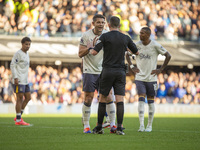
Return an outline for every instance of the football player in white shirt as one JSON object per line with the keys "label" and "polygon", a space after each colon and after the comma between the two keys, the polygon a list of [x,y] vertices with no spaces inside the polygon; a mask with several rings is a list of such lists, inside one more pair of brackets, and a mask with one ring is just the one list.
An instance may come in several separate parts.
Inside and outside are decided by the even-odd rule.
{"label": "football player in white shirt", "polygon": [[[91,105],[94,95],[95,89],[97,89],[98,91],[100,75],[102,70],[103,52],[102,50],[98,55],[94,56],[90,54],[89,55],[89,50],[94,47],[95,44],[97,40],[101,34],[107,32],[104,28],[105,22],[105,17],[102,15],[98,14],[93,17],[93,21],[92,23],[94,27],[94,28],[89,30],[85,32],[81,38],[80,42],[79,51],[79,57],[82,58],[83,62],[83,83],[84,99],[84,103],[82,109],[82,116],[84,127],[84,133],[91,133],[89,122],[90,118],[91,109]],[[110,124],[111,130],[110,129],[111,134],[116,132],[115,119],[115,105],[112,100],[112,94],[110,94],[109,99],[110,102],[106,104],[106,110],[110,119]]]}
{"label": "football player in white shirt", "polygon": [[[31,44],[31,40],[29,37],[25,37],[21,40],[22,48],[15,53],[12,59],[10,66],[12,73],[12,77],[14,86],[14,90],[16,94],[17,98],[16,105],[16,112],[15,125],[31,125],[28,123],[24,122],[21,116],[27,104],[31,98],[30,89],[28,81],[28,74],[30,61],[29,59],[29,55],[27,51],[29,50]],[[25,97],[25,99],[23,102],[23,97]]]}
{"label": "football player in white shirt", "polygon": [[[135,82],[139,97],[138,111],[139,115],[140,127],[138,131],[141,132],[145,131],[147,132],[151,132],[152,130],[152,126],[154,115],[155,110],[154,103],[154,98],[156,94],[157,88],[157,75],[162,72],[169,62],[171,58],[171,56],[168,51],[164,48],[158,43],[157,42],[150,39],[151,31],[149,27],[143,27],[140,31],[140,41],[136,43],[139,53],[140,54],[135,57],[136,59],[136,63],[137,67],[134,67],[130,60],[130,59],[127,58],[129,64],[134,73],[136,73]],[[145,130],[144,123],[144,110],[145,98],[147,97],[149,109],[148,116],[148,123],[146,128]],[[157,67],[157,58],[159,54],[164,55],[165,59],[163,64],[158,70]]]}

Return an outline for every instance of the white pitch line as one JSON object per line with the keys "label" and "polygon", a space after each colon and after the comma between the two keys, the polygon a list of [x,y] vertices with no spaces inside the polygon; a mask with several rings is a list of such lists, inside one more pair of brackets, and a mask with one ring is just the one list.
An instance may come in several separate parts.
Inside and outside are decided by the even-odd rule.
{"label": "white pitch line", "polygon": [[[36,128],[45,128],[43,129],[47,128],[46,129],[50,128],[59,129],[83,129],[80,127],[66,127],[68,126],[64,127],[58,127],[44,126],[34,126],[33,124],[29,125],[31,126],[17,126],[20,127],[33,127],[33,125],[35,129]],[[200,133],[200,131],[195,131],[181,130],[154,130],[151,132],[161,132],[176,133]],[[125,128],[125,132],[127,130],[136,131],[137,133],[137,129],[129,129]],[[0,124],[7,125],[5,124],[10,125],[11,125],[11,123],[1,122]],[[15,126],[3,126],[6,127],[17,127]],[[105,128],[104,130],[106,130]]]}

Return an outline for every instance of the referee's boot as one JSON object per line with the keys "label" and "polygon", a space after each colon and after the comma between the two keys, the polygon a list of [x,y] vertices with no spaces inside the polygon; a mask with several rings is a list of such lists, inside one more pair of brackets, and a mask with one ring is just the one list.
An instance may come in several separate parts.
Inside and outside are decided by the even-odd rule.
{"label": "referee's boot", "polygon": [[92,133],[95,134],[104,134],[104,130],[101,128],[103,127],[97,126],[93,129]]}

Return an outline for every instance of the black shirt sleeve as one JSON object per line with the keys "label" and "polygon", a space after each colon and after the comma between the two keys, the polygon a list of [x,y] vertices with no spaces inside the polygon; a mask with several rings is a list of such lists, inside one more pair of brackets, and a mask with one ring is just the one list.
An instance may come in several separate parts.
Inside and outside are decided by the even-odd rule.
{"label": "black shirt sleeve", "polygon": [[134,54],[138,52],[138,50],[135,44],[129,36],[127,36],[128,38],[128,48],[133,52],[131,53],[135,53]]}
{"label": "black shirt sleeve", "polygon": [[104,41],[104,35],[102,34],[99,39],[98,39],[94,48],[95,51],[100,52],[98,51],[102,50]]}

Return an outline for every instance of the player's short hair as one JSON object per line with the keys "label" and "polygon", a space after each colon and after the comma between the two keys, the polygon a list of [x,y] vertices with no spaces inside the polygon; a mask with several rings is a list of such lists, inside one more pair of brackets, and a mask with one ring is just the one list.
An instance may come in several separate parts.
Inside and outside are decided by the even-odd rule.
{"label": "player's short hair", "polygon": [[97,14],[93,16],[93,22],[95,22],[97,18],[103,18],[105,21],[105,17],[104,16],[100,14]]}
{"label": "player's short hair", "polygon": [[119,17],[113,16],[110,18],[109,24],[110,22],[111,27],[114,27],[115,28],[120,26],[120,21]]}
{"label": "player's short hair", "polygon": [[150,35],[151,35],[151,29],[148,27],[144,27],[140,30],[145,30],[146,33]]}
{"label": "player's short hair", "polygon": [[31,39],[28,37],[24,37],[21,41],[22,44],[26,42],[26,41],[31,42]]}

